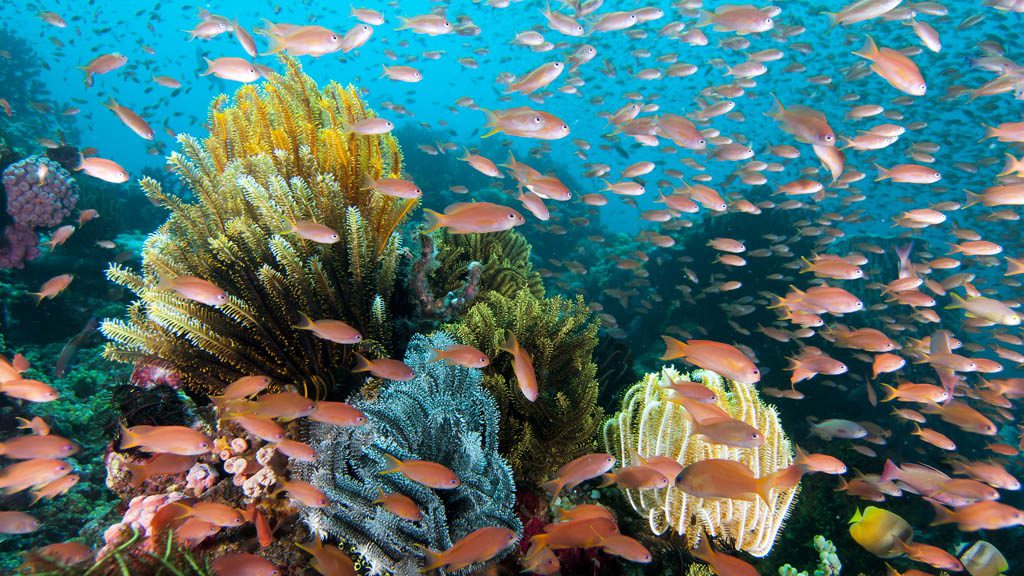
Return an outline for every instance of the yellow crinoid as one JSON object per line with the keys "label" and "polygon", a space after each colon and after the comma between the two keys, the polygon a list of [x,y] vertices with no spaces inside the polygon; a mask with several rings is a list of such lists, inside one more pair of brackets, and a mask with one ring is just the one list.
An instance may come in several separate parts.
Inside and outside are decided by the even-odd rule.
{"label": "yellow crinoid", "polygon": [[[110,340],[105,355],[116,360],[149,362],[174,368],[192,393],[213,394],[238,377],[255,374],[271,376],[277,384],[293,384],[310,395],[323,395],[352,362],[349,346],[331,343],[295,326],[301,316],[344,321],[362,333],[362,347],[380,355],[392,353],[390,311],[402,244],[397,229],[417,201],[386,196],[365,187],[366,178],[401,177],[402,155],[396,140],[388,134],[368,136],[354,133],[346,127],[373,116],[355,88],[332,83],[321,90],[293,59],[284,58],[285,75],[274,75],[262,84],[242,86],[231,98],[223,95],[214,100],[209,111],[209,136],[201,141],[186,134],[177,137],[182,150],[169,156],[168,165],[192,194],[173,195],[152,178],[143,178],[140,184],[152,201],[170,210],[169,218],[144,244],[141,273],[114,264],[107,277],[133,291],[139,298],[130,306],[127,320],[106,320],[102,330]],[[157,287],[159,278],[185,275],[211,282],[228,294],[225,303],[212,307]],[[335,243],[319,243],[290,231],[294,222],[316,223],[336,232]]]}
{"label": "yellow crinoid", "polygon": [[[622,401],[621,410],[605,423],[603,430],[604,445],[622,466],[635,464],[634,453],[644,457],[657,455],[675,458],[683,467],[704,459],[726,459],[741,462],[750,468],[757,478],[769,475],[793,463],[793,450],[774,408],[761,400],[754,386],[726,380],[712,372],[700,369],[682,377],[673,367],[666,367],[659,373],[651,373],[627,391]],[[686,539],[689,546],[694,547],[704,533],[730,543],[736,549],[760,557],[769,552],[799,490],[799,485],[787,490],[772,489],[768,505],[759,500],[708,499],[692,496],[675,487],[653,490],[624,490],[625,495],[634,510],[648,519],[650,529],[658,536],[672,529]],[[765,438],[764,444],[756,448],[737,448],[708,442],[704,437],[693,435],[694,427],[682,405],[668,401],[666,387],[671,380],[687,379],[703,384],[715,392],[717,405],[731,416],[758,429]]]}

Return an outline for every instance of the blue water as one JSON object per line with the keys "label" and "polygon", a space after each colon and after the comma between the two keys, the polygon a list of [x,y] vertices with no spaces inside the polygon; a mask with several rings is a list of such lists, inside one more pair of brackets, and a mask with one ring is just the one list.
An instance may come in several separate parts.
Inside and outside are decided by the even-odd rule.
{"label": "blue water", "polygon": [[[880,153],[850,153],[847,165],[865,171],[870,178],[855,185],[873,201],[872,220],[886,220],[906,207],[892,199],[925,192],[887,183],[872,184],[872,161],[887,165],[907,161],[903,153],[912,141],[939,143],[935,165],[943,167],[944,179],[916,204],[963,198],[961,189],[982,187],[1001,164],[1001,160],[973,175],[951,168],[952,162],[999,157],[1005,147],[992,140],[977,144],[984,132],[979,123],[1011,120],[1020,112],[1020,102],[1006,95],[980,98],[968,104],[965,97],[943,98],[952,86],[976,87],[994,76],[968,66],[969,59],[982,55],[975,45],[986,39],[1002,43],[1011,58],[1020,38],[1019,15],[985,8],[983,22],[960,32],[956,24],[980,10],[976,2],[950,2],[948,17],[921,17],[941,31],[944,47],[938,55],[924,49],[915,59],[928,81],[928,96],[906,107],[890,103],[902,95],[874,74],[854,81],[843,81],[844,72],[865,60],[850,54],[862,46],[864,32],[871,32],[880,45],[898,48],[920,46],[909,25],[878,21],[827,31],[828,18],[817,14],[840,3],[782,2],[775,33],[785,26],[804,26],[807,31],[789,40],[807,46],[806,54],[766,35],[751,35],[749,51],[781,47],[786,56],[768,64],[769,70],[745,96],[735,99],[742,123],[723,116],[711,122],[722,134],[747,138],[761,158],[767,146],[791,141],[763,114],[770,106],[769,92],[775,92],[786,104],[805,103],[823,111],[838,134],[848,135],[885,120],[880,117],[853,122],[845,120],[844,96],[858,95],[861,103],[876,103],[926,125]],[[90,5],[54,2],[45,7],[60,12],[69,23],[64,31],[43,23],[28,4],[8,3],[4,19],[29,40],[50,69],[40,79],[55,93],[57,104],[81,106],[81,113],[70,121],[84,146],[92,145],[136,174],[145,166],[161,166],[163,154],[148,154],[146,145],[101,104],[111,95],[146,118],[168,152],[175,145],[166,132],[202,134],[205,111],[211,97],[235,90],[236,83],[199,75],[205,68],[202,57],[247,56],[231,34],[189,42],[186,31],[198,24],[195,5],[95,2]],[[366,45],[349,54],[301,58],[306,71],[321,83],[331,79],[360,86],[381,115],[397,121],[428,125],[459,146],[475,144],[485,119],[483,113],[454,106],[456,98],[469,96],[485,109],[534,104],[522,95],[503,100],[497,78],[501,73],[521,74],[570,52],[578,40],[544,28],[544,36],[567,47],[540,54],[509,43],[517,32],[543,25],[539,1],[524,1],[500,10],[469,2],[446,2],[450,21],[465,14],[482,30],[475,38],[453,35],[431,37],[395,30],[399,17],[427,13],[436,3],[405,0],[399,9],[374,2],[387,18]],[[550,156],[559,172],[583,182],[582,194],[602,188],[601,183],[582,178],[585,162],[573,155],[575,138],[591,143],[588,161],[612,165],[613,174],[633,161],[650,159],[663,167],[682,169],[681,157],[695,157],[719,183],[737,165],[671,149],[643,148],[621,141],[630,158],[599,148],[611,127],[597,114],[608,113],[629,102],[623,95],[634,91],[664,111],[683,115],[694,110],[702,89],[731,81],[708,61],[719,58],[733,65],[746,59],[742,52],[716,46],[731,35],[705,29],[710,45],[693,47],[656,34],[673,13],[669,2],[612,2],[601,11],[659,5],[669,16],[640,27],[648,37],[630,40],[624,32],[593,34],[584,39],[598,49],[598,56],[582,68],[584,84],[576,95],[555,93],[536,107],[560,116],[571,125],[571,137],[550,143]],[[237,18],[252,33],[266,18],[275,22],[314,23],[342,33],[357,23],[343,8],[331,9],[320,3],[227,2],[203,5],[215,13]],[[646,81],[629,78],[632,71],[659,66],[656,56],[678,53],[679,61],[699,65],[699,72],[689,77]],[[125,68],[96,78],[95,86],[87,90],[77,69],[99,54],[117,51],[130,58]],[[380,77],[383,64],[411,64],[423,71],[424,81],[409,85]],[[630,231],[638,225],[631,211],[605,210],[605,224]],[[152,75],[171,75],[185,84],[174,92],[152,83]],[[803,156],[784,173],[795,178],[798,168],[818,165],[806,146]],[[410,114],[403,118],[384,109],[386,102],[403,106]],[[831,77],[831,84],[814,85],[807,78],[820,75]],[[480,64],[474,71],[456,62],[469,56]],[[784,72],[793,62],[806,65],[806,73]],[[523,151],[535,143],[514,138],[516,148]],[[426,51],[444,52],[439,60],[423,58]],[[273,56],[261,56],[255,61],[274,67]],[[640,204],[652,206],[654,194],[648,194]],[[652,183],[662,178],[657,171],[646,178]],[[615,69],[614,78],[602,73],[607,66]],[[262,51],[267,45],[263,37],[255,36]],[[54,37],[65,45],[59,49],[50,42]]]}

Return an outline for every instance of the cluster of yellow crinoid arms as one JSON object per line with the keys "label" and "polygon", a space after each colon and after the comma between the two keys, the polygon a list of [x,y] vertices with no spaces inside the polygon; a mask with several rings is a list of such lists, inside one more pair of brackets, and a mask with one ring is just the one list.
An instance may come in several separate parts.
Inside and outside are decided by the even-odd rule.
{"label": "cluster of yellow crinoid arms", "polygon": [[[674,458],[684,467],[704,459],[725,459],[743,462],[759,479],[793,464],[793,450],[774,408],[761,400],[754,386],[726,380],[711,371],[697,370],[684,377],[671,367],[664,367],[661,373],[651,373],[627,391],[622,401],[621,410],[605,423],[603,430],[604,445],[622,466],[640,464],[634,461],[634,454],[644,457],[659,455]],[[768,505],[759,499],[696,498],[673,486],[666,489],[646,490],[624,490],[626,497],[635,511],[647,518],[652,532],[658,536],[672,530],[684,538],[692,549],[705,533],[752,555],[762,557],[769,552],[799,490],[799,485],[786,490],[771,489]],[[716,404],[731,416],[758,429],[765,438],[764,444],[756,448],[740,448],[710,443],[705,437],[694,434],[694,427],[683,405],[669,401],[666,386],[673,380],[699,381],[716,393]]]}
{"label": "cluster of yellow crinoid arms", "polygon": [[[313,397],[338,384],[353,362],[350,347],[326,341],[308,331],[294,328],[301,318],[343,320],[362,334],[361,351],[377,355],[394,354],[390,321],[401,243],[397,229],[418,201],[383,195],[366,187],[366,178],[400,178],[403,155],[391,134],[364,135],[349,127],[373,115],[354,88],[332,83],[321,90],[293,59],[283,58],[285,73],[214,99],[209,114],[209,136],[202,141],[187,135],[178,136],[181,152],[172,153],[167,164],[189,191],[176,195],[150,177],[140,182],[150,199],[170,210],[169,220],[146,240],[141,274],[115,264],[107,276],[138,294],[127,321],[107,320],[102,329],[111,341],[105,354],[114,360],[149,362],[175,369],[192,392],[212,395],[239,376],[260,374],[272,377],[276,385],[293,384]],[[159,279],[196,277],[226,292],[226,301],[214,307],[158,286]],[[295,224],[328,228],[336,234],[332,242],[295,232]]]}

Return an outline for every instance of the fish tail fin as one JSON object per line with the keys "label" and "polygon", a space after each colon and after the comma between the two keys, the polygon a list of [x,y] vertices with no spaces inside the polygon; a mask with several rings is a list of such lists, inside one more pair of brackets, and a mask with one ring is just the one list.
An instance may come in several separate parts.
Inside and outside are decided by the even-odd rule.
{"label": "fish tail fin", "polygon": [[129,486],[136,488],[142,485],[146,479],[143,473],[144,465],[133,462],[129,462],[125,464],[130,473]]}
{"label": "fish tail fin", "polygon": [[837,486],[834,490],[835,492],[846,491],[848,487],[848,482],[841,476],[837,476],[838,482]]}
{"label": "fish tail fin", "polygon": [[118,104],[112,95],[107,101],[103,103],[103,106],[111,110],[116,110]]}
{"label": "fish tail fin", "polygon": [[357,352],[352,352],[356,357],[356,365],[350,369],[350,372],[368,372],[371,368],[370,361],[366,358]]}
{"label": "fish tail fin", "polygon": [[695,548],[691,552],[695,557],[705,562],[710,564],[715,556],[715,552],[711,546],[709,539],[705,532],[699,539]]}
{"label": "fish tail fin", "polygon": [[963,208],[968,208],[983,202],[984,196],[983,194],[975,193],[969,190],[964,189],[967,198],[967,202]]}
{"label": "fish tail fin", "polygon": [[258,55],[262,56],[277,54],[285,50],[284,36],[268,29],[264,31],[264,35],[269,39],[268,50]]}
{"label": "fish tail fin", "polygon": [[936,516],[930,524],[932,526],[953,523],[957,522],[955,512],[949,509],[944,507],[935,501],[929,498],[925,498],[932,506]]}
{"label": "fish tail fin", "polygon": [[889,170],[876,163],[875,162],[874,167],[878,170],[878,174],[875,180],[876,182],[884,180],[890,178]]}
{"label": "fish tail fin", "polygon": [[552,500],[557,498],[565,485],[565,481],[557,477],[550,481],[544,483],[540,486],[549,493]]}
{"label": "fish tail fin", "polygon": [[44,294],[40,292],[32,292],[28,294],[33,297],[35,300],[35,306],[39,306],[42,300],[45,299],[45,294]]}
{"label": "fish tail fin", "polygon": [[134,447],[139,446],[139,440],[138,435],[134,433],[123,424],[125,423],[119,423],[121,434],[120,450],[123,450]]}
{"label": "fish tail fin", "polygon": [[405,30],[411,28],[412,26],[410,19],[400,16],[397,18],[401,21],[401,25],[394,30],[398,31]]}
{"label": "fish tail fin", "polygon": [[771,92],[770,95],[773,102],[771,107],[769,111],[763,114],[764,116],[772,118],[777,118],[784,110],[783,105],[774,92]]}
{"label": "fish tail fin", "polygon": [[426,224],[427,228],[422,232],[426,234],[430,233],[444,226],[444,215],[433,210],[424,208],[424,212],[426,219]]}
{"label": "fish tail fin", "polygon": [[700,10],[698,16],[698,20],[694,27],[698,28],[705,27],[713,23],[714,19],[714,15],[710,12],[705,10]]}
{"label": "fish tail fin", "polygon": [[205,76],[213,74],[213,67],[214,61],[204,56],[203,58],[205,63],[207,67],[205,71],[200,74],[200,76]]}
{"label": "fish tail fin", "polygon": [[1024,162],[1024,156],[1020,162],[1010,153],[1005,153],[1006,162],[1002,171],[995,176],[1002,177],[1017,171],[1022,162]]}
{"label": "fish tail fin", "polygon": [[606,473],[601,475],[601,482],[598,486],[598,488],[601,488],[613,485],[615,482],[615,476],[610,473]]}
{"label": "fish tail fin", "polygon": [[440,349],[434,348],[430,348],[431,354],[429,360],[428,358],[428,363],[436,362],[442,360],[445,356],[445,351]]}
{"label": "fish tail fin", "polygon": [[677,358],[684,358],[686,355],[687,346],[684,342],[666,335],[661,335],[666,347],[665,353],[659,358],[662,360],[669,360]]}
{"label": "fish tail fin", "polygon": [[419,573],[423,574],[442,567],[446,564],[445,558],[443,552],[436,552],[429,549],[425,546],[419,543],[413,543],[425,557],[424,565],[419,569]]}
{"label": "fish tail fin", "polygon": [[882,383],[881,386],[885,389],[886,395],[882,398],[882,402],[888,402],[894,400],[898,395],[897,389],[890,385]]}
{"label": "fish tail fin", "polygon": [[829,24],[826,31],[831,31],[839,22],[839,14],[834,12],[829,12],[825,11],[818,14],[825,16],[829,19]]}
{"label": "fish tail fin", "polygon": [[984,141],[988,139],[997,137],[997,128],[987,124],[982,123],[981,125],[985,128],[985,136],[978,141],[979,143]]}
{"label": "fish tail fin", "polygon": [[955,309],[964,308],[964,304],[966,304],[966,300],[957,293],[955,292],[950,292],[950,295],[953,301],[953,303],[946,306],[943,308],[948,310]]}
{"label": "fish tail fin", "polygon": [[864,517],[861,510],[859,506],[855,508],[855,512],[848,522],[852,524],[862,521]]}
{"label": "fish tail fin", "polygon": [[519,344],[517,339],[514,333],[510,332],[508,337],[503,345],[498,346],[498,350],[505,351],[514,355],[519,348]]}
{"label": "fish tail fin", "polygon": [[400,473],[403,462],[397,458],[387,452],[383,452],[383,455],[388,462],[391,467],[386,469],[379,472],[379,474],[385,474]]}
{"label": "fish tail fin", "polygon": [[292,326],[297,329],[304,330],[308,330],[313,326],[313,322],[311,318],[303,312],[300,311],[299,314],[300,318],[298,322]]}
{"label": "fish tail fin", "polygon": [[494,111],[481,108],[481,111],[485,114],[486,118],[485,128],[489,130],[480,137],[482,138],[487,138],[501,132],[501,128],[498,124],[498,116]]}
{"label": "fish tail fin", "polygon": [[853,52],[853,54],[873,61],[878,56],[879,50],[873,38],[869,35],[865,35],[866,37],[864,46],[862,47],[860,51]]}
{"label": "fish tail fin", "polygon": [[880,479],[881,482],[888,482],[897,478],[900,474],[900,470],[896,464],[891,459],[887,459],[884,466]]}
{"label": "fish tail fin", "polygon": [[801,274],[811,272],[813,272],[813,263],[804,256],[799,257],[807,266],[807,268],[799,270]]}
{"label": "fish tail fin", "polygon": [[774,487],[777,477],[782,471],[766,475],[760,478],[755,481],[755,493],[767,506],[771,507],[770,496],[770,490]]}

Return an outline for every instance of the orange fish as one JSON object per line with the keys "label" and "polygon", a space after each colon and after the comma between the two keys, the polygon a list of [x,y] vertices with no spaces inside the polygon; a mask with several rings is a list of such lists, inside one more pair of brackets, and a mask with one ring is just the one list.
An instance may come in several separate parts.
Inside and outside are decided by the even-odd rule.
{"label": "orange fish", "polygon": [[156,287],[157,290],[173,291],[185,299],[216,307],[222,305],[227,302],[227,293],[211,282],[191,275],[183,275],[171,276],[166,272],[158,270],[159,281]]}
{"label": "orange fish", "polygon": [[323,576],[355,576],[356,572],[355,566],[351,558],[337,546],[325,546],[318,536],[314,541],[304,544],[295,543],[297,547],[313,556],[310,566]]}
{"label": "orange fish", "polygon": [[726,498],[747,500],[755,496],[760,498],[769,505],[769,493],[776,479],[775,475],[769,475],[759,478],[744,464],[736,461],[720,459],[704,459],[696,462],[684,468],[677,478],[676,487],[689,494],[703,498]]}
{"label": "orange fish", "polygon": [[433,349],[430,362],[444,361],[446,364],[455,365],[471,368],[482,368],[486,367],[490,364],[490,360],[488,356],[474,347],[468,345],[454,344],[443,350]]}
{"label": "orange fish", "polygon": [[416,374],[412,369],[401,361],[390,359],[378,359],[370,360],[364,357],[357,352],[353,352],[357,361],[356,366],[351,369],[352,373],[368,372],[375,377],[380,378],[397,381],[407,381],[415,378]]}
{"label": "orange fish", "polygon": [[386,494],[378,487],[380,495],[378,499],[374,500],[372,504],[380,504],[389,511],[398,516],[407,520],[414,521],[419,521],[422,517],[422,513],[419,508],[413,500],[407,496],[401,493],[396,493]]}
{"label": "orange fish", "polygon": [[17,462],[0,469],[0,488],[4,489],[5,494],[13,494],[34,486],[42,486],[70,474],[72,467],[68,462],[56,459],[31,459]]}
{"label": "orange fish", "polygon": [[73,274],[63,274],[54,277],[43,283],[38,292],[29,294],[36,298],[37,306],[42,300],[55,298],[59,294],[68,287],[74,278]]}
{"label": "orange fish", "polygon": [[0,444],[0,455],[10,459],[22,460],[40,458],[49,458],[54,459],[65,458],[78,452],[79,448],[75,443],[65,438],[54,435],[28,435],[8,439]]}
{"label": "orange fish", "polygon": [[314,320],[300,312],[300,320],[298,324],[294,325],[294,328],[313,332],[316,336],[329,341],[341,344],[354,344],[362,341],[362,336],[359,331],[342,321],[329,319],[322,319]]}
{"label": "orange fish", "polygon": [[663,334],[662,338],[666,345],[666,351],[659,359],[664,360],[681,358],[697,366],[717,373],[726,378],[747,384],[756,384],[760,379],[760,372],[750,359],[735,347],[719,342],[703,340],[691,340],[686,343]]}
{"label": "orange fish", "polygon": [[457,475],[444,465],[438,463],[420,460],[411,460],[403,461],[385,452],[384,456],[389,463],[391,467],[381,471],[380,474],[386,474],[399,473],[414,481],[431,488],[449,490],[460,486],[461,482]]}
{"label": "orange fish", "polygon": [[205,434],[191,428],[183,426],[135,426],[127,429],[122,423],[120,450],[125,450],[129,448],[138,448],[142,451],[156,453],[168,453],[187,456],[205,454],[211,452],[213,444]]}
{"label": "orange fish", "polygon": [[747,562],[720,552],[716,552],[712,547],[706,534],[698,541],[696,549],[692,551],[693,555],[699,559],[707,563],[718,576],[759,576],[758,571]]}
{"label": "orange fish", "polygon": [[61,396],[58,391],[50,386],[37,380],[17,378],[0,382],[0,392],[10,397],[33,402],[49,402],[57,399]]}
{"label": "orange fish", "polygon": [[132,110],[118,104],[114,98],[110,97],[104,106],[113,111],[118,118],[128,127],[139,136],[146,140],[153,140],[154,136],[154,131],[144,119]]}
{"label": "orange fish", "polygon": [[871,36],[867,34],[864,46],[860,51],[853,54],[864,58],[872,62],[871,69],[894,87],[907,94],[914,96],[923,96],[927,90],[926,84],[916,64],[909,58],[900,52],[889,48],[878,48]]}
{"label": "orange fish", "polygon": [[470,533],[454,543],[452,547],[442,552],[432,551],[420,546],[425,556],[425,562],[420,572],[425,572],[443,567],[449,571],[457,571],[475,563],[486,562],[514,544],[519,539],[515,531],[501,527],[484,527]]}
{"label": "orange fish", "polygon": [[449,233],[462,234],[496,232],[510,229],[525,223],[525,218],[517,211],[511,208],[487,202],[472,202],[470,203],[456,203],[448,206],[442,214],[428,209],[424,209],[427,216],[427,227],[423,233],[428,233],[443,227],[447,229]]}
{"label": "orange fish", "polygon": [[231,552],[219,557],[210,564],[210,568],[215,576],[280,576],[282,572],[278,567],[268,560],[254,554]]}
{"label": "orange fish", "polygon": [[519,387],[521,391],[528,401],[533,402],[539,397],[539,390],[537,380],[532,361],[531,355],[525,349],[521,348],[514,333],[510,333],[506,343],[497,349],[513,354],[513,366]]}
{"label": "orange fish", "polygon": [[932,526],[952,523],[956,523],[961,531],[994,530],[1024,524],[1024,511],[1020,510],[1008,505],[993,501],[983,501],[958,508],[954,510],[950,510],[932,501],[931,503],[936,513]]}
{"label": "orange fish", "polygon": [[543,484],[542,487],[550,493],[552,500],[556,499],[563,488],[572,489],[583,482],[601,476],[613,467],[616,461],[613,455],[602,453],[588,454],[577,458],[565,464],[558,469],[556,478]]}
{"label": "orange fish", "polygon": [[342,402],[320,401],[316,403],[316,409],[308,417],[309,420],[339,426],[360,426],[366,424],[367,420],[366,415],[351,405]]}
{"label": "orange fish", "polygon": [[33,532],[39,528],[40,522],[34,517],[21,511],[0,511],[0,534],[25,534]]}

